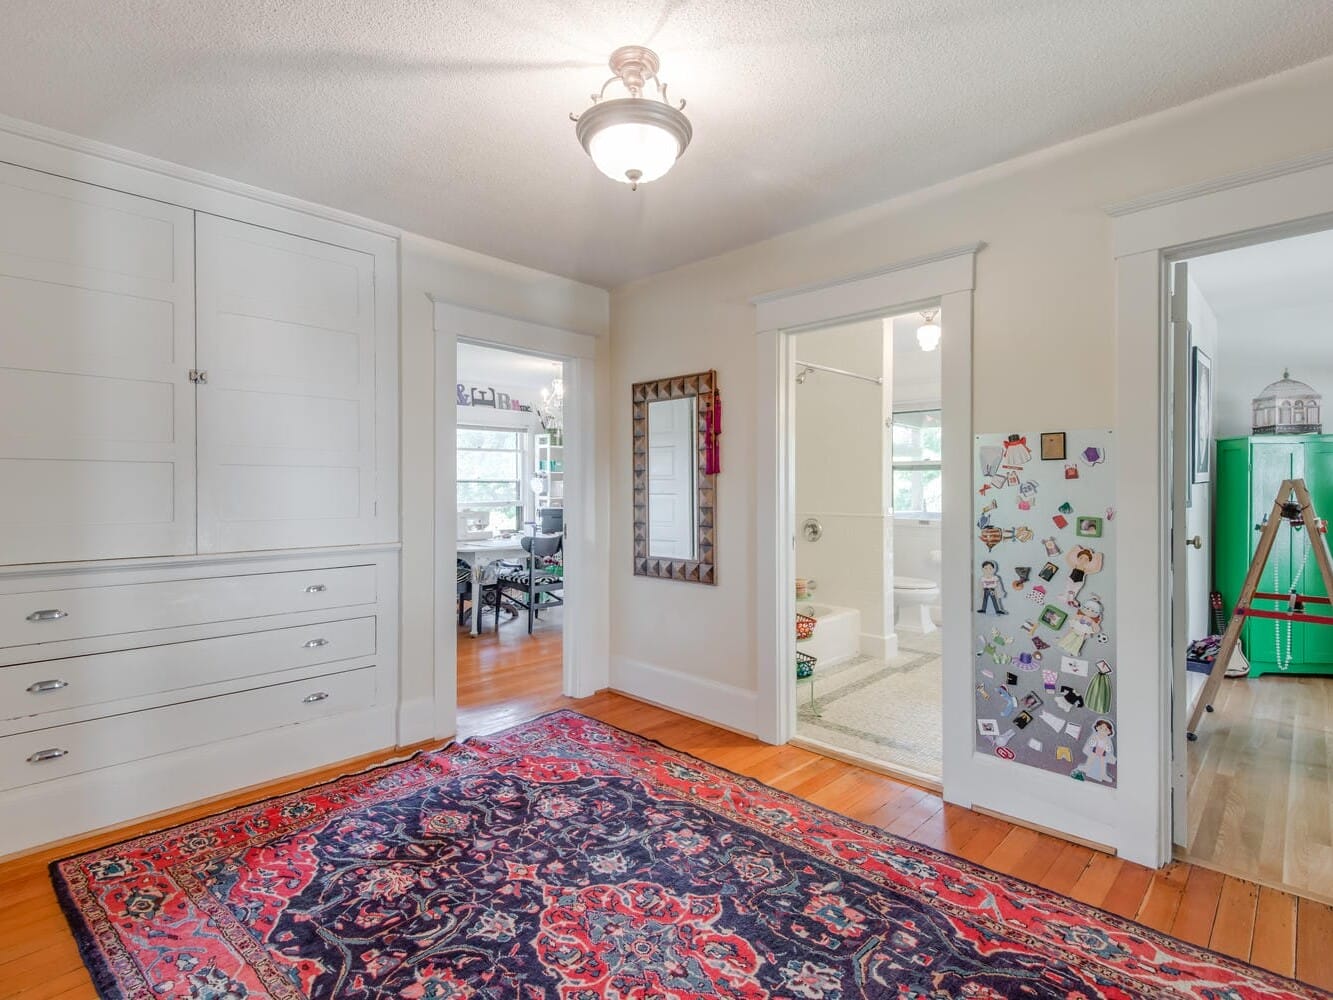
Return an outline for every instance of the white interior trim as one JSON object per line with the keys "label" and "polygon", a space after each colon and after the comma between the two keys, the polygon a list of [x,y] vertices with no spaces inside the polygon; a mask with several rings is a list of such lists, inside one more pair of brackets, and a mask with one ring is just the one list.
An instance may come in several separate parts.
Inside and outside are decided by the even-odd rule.
{"label": "white interior trim", "polygon": [[438,301],[435,305],[436,450],[435,477],[435,732],[456,732],[457,639],[453,615],[446,612],[453,600],[457,551],[456,459],[457,408],[452,387],[456,384],[457,345],[460,340],[549,357],[565,363],[565,562],[568,572],[563,620],[563,692],[570,697],[585,697],[609,685],[609,622],[605,567],[609,564],[605,531],[596,516],[598,496],[597,455],[596,339],[591,336]]}
{"label": "white interior trim", "polygon": [[[792,332],[863,317],[897,315],[921,304],[938,302],[941,307],[943,404],[947,413],[944,435],[944,467],[970,470],[972,434],[972,298],[976,253],[983,245],[975,244],[854,278],[767,295],[755,300],[758,347],[756,446],[757,450],[756,577],[758,583],[755,643],[759,673],[755,724],[760,738],[782,744],[794,736],[794,637],[789,626],[794,614],[794,477],[790,462],[793,416]],[[955,475],[947,479],[943,498],[942,567],[945,623],[942,636],[945,671],[943,716],[945,755],[942,763],[945,797],[969,805],[973,789],[965,780],[972,743],[971,670],[949,670],[949,664],[970,664],[970,576],[971,476]]]}
{"label": "white interior trim", "polygon": [[[1172,585],[1171,530],[1173,440],[1170,431],[1170,340],[1166,323],[1165,278],[1167,262],[1225,243],[1236,244],[1278,238],[1333,224],[1333,154],[1318,154],[1229,178],[1170,192],[1111,209],[1116,276],[1116,431],[1122,453],[1135,461],[1117,463],[1120,565],[1154,568],[1135,575],[1122,574],[1116,587],[1121,620],[1137,624],[1121,633],[1118,701],[1122,707],[1118,737],[1120,817],[1113,840],[1122,856],[1154,867],[1171,859],[1172,733],[1184,725],[1185,693],[1172,701],[1173,648],[1170,622],[1172,600],[1183,600],[1183,576]],[[1155,386],[1155,402],[1145,406],[1144,385]]]}
{"label": "white interior trim", "polygon": [[401,236],[401,229],[347,212],[261,188],[228,178],[8,116],[0,114],[0,160],[94,184],[245,221],[282,228],[284,222],[256,220],[255,209],[267,208],[319,219],[395,238]]}
{"label": "white interior trim", "polygon": [[[762,294],[751,300],[756,308],[756,332],[762,333],[830,323],[881,313],[886,303],[892,308],[938,298],[951,292],[972,289],[974,282],[974,257],[985,244],[975,243],[927,255],[864,274]],[[926,287],[934,291],[921,294]]]}

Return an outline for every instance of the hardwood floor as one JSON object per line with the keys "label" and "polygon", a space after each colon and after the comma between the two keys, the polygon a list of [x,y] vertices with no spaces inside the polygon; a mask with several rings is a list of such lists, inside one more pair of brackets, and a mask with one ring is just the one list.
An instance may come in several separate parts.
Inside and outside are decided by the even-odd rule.
{"label": "hardwood floor", "polygon": [[1224,680],[1213,713],[1204,717],[1197,742],[1189,745],[1189,844],[1184,857],[1229,874],[1333,902],[1333,682],[1333,678],[1266,675],[1254,678]]}
{"label": "hardwood floor", "polygon": [[[494,730],[563,706],[651,738],[846,814],[1204,946],[1333,990],[1333,908],[1184,862],[1155,871],[943,802],[936,793],[795,747],[776,747],[608,692],[577,701],[560,695],[561,646],[555,616],[530,639],[520,623],[501,627],[501,634],[459,638],[459,736]],[[373,762],[367,759],[244,793],[0,865],[0,997],[37,1000],[96,997],[54,896],[45,867],[50,860],[330,778]],[[387,752],[372,759],[388,759],[399,752]]]}

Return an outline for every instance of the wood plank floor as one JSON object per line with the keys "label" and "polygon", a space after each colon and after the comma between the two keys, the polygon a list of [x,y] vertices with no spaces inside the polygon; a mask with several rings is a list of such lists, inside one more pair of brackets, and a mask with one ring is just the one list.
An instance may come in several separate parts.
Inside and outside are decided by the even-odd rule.
{"label": "wood plank floor", "polygon": [[1333,679],[1323,677],[1266,675],[1254,678],[1224,680],[1214,713],[1205,716],[1197,742],[1189,744],[1189,844],[1184,858],[1230,874],[1333,903],[1333,723]]}
{"label": "wood plank floor", "polygon": [[[501,634],[459,638],[459,736],[490,731],[560,707],[568,707],[654,739],[838,811],[1180,937],[1333,990],[1333,908],[1182,862],[1155,871],[943,802],[935,793],[794,747],[775,747],[609,692],[575,702],[560,695],[561,648],[558,621],[554,617],[529,640],[520,622],[502,627]],[[343,765],[225,799],[0,865],[0,997],[39,1000],[96,997],[54,896],[45,867],[50,860],[323,780],[355,768]]]}

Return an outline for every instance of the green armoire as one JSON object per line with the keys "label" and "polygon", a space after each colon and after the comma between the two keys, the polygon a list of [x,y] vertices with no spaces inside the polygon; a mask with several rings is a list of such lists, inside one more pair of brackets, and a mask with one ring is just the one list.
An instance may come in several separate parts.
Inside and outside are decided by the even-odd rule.
{"label": "green armoire", "polygon": [[[1303,477],[1311,494],[1317,516],[1333,520],[1333,435],[1303,435],[1299,436],[1254,436],[1218,440],[1213,551],[1215,585],[1221,592],[1228,617],[1236,603],[1258,541],[1260,530],[1269,513],[1282,480]],[[1293,674],[1333,675],[1333,625],[1290,623],[1267,619],[1250,619],[1242,632],[1243,650],[1251,665],[1250,676],[1284,671]],[[1286,593],[1299,573],[1298,592],[1310,595],[1326,594],[1309,541],[1303,532],[1284,525],[1280,530],[1259,588],[1263,592]],[[1313,614],[1329,614],[1328,605],[1313,605],[1306,609]],[[1259,608],[1276,608],[1275,604],[1260,602]]]}

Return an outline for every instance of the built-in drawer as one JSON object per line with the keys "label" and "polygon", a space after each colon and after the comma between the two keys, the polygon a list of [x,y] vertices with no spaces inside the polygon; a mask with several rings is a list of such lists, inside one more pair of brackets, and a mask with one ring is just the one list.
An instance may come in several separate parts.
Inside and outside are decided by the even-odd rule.
{"label": "built-in drawer", "polygon": [[0,791],[280,727],[363,709],[376,703],[376,667],[368,667],[315,678],[0,738]]}
{"label": "built-in drawer", "polygon": [[376,601],[376,566],[366,565],[331,568],[5,594],[0,595],[0,647],[40,643],[367,604]]}
{"label": "built-in drawer", "polygon": [[376,652],[376,621],[373,616],[107,653],[0,667],[0,723],[23,719],[23,729],[42,728],[42,717],[55,712],[152,695],[177,693],[177,700],[189,697],[190,688],[371,655]]}

